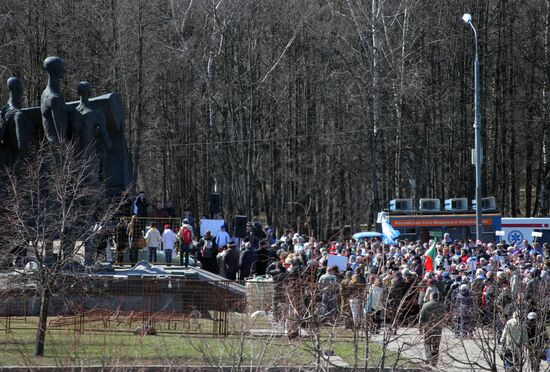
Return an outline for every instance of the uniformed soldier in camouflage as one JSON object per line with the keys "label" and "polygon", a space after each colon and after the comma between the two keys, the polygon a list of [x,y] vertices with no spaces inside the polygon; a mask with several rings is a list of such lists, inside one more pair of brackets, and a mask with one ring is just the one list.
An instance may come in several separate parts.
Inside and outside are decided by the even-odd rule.
{"label": "uniformed soldier in camouflage", "polygon": [[425,354],[426,363],[436,366],[438,361],[439,349],[445,312],[443,304],[439,302],[439,292],[435,292],[431,294],[430,301],[425,303],[420,310],[419,319],[419,329],[424,338]]}

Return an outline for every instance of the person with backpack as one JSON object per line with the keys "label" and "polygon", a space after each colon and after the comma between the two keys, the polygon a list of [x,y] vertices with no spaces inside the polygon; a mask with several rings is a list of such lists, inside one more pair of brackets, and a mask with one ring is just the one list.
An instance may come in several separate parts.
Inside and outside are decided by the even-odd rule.
{"label": "person with backpack", "polygon": [[202,268],[217,275],[218,271],[217,266],[217,262],[216,258],[218,253],[216,243],[210,231],[208,229],[203,237],[198,244],[201,251],[202,261]]}
{"label": "person with backpack", "polygon": [[185,256],[185,268],[189,268],[189,254],[193,246],[193,231],[192,227],[189,223],[189,219],[183,219],[183,223],[179,231],[178,236],[180,240],[181,244],[180,253],[180,265],[183,266],[184,264],[184,254]]}

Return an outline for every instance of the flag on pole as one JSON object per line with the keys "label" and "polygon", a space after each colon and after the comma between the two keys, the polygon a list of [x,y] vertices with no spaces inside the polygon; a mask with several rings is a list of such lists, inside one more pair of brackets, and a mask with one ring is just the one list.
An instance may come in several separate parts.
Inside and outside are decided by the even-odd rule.
{"label": "flag on pole", "polygon": [[382,224],[383,242],[385,244],[397,244],[394,239],[396,238],[400,235],[399,231],[394,229],[392,225],[386,220],[384,219],[381,224]]}
{"label": "flag on pole", "polygon": [[424,257],[425,258],[424,263],[425,271],[430,272],[434,271],[434,267],[436,255],[437,255],[436,248],[437,240],[435,239],[434,238],[432,246],[425,252]]}

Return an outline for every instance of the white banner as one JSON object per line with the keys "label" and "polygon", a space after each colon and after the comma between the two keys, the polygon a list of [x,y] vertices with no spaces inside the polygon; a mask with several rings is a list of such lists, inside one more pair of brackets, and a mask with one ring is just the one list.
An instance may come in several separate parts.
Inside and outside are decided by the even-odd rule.
{"label": "white banner", "polygon": [[200,222],[200,235],[203,236],[208,229],[210,231],[213,237],[215,237],[221,230],[221,226],[225,224],[223,219],[216,220],[206,219],[201,219]]}
{"label": "white banner", "polygon": [[345,271],[347,268],[347,261],[348,261],[347,257],[343,256],[328,255],[328,267],[334,266],[334,265],[338,266],[340,270]]}

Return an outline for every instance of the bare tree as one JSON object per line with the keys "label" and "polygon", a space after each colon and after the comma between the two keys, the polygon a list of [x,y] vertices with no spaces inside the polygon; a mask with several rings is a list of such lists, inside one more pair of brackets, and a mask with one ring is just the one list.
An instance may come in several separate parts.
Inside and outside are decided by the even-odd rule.
{"label": "bare tree", "polygon": [[[472,92],[472,56],[471,33],[458,21],[465,8],[458,0],[434,4],[410,0],[338,1],[287,3],[263,0],[252,3],[244,1],[85,1],[75,6],[64,1],[6,0],[0,19],[0,67],[25,81],[27,106],[37,105],[45,81],[40,65],[47,54],[58,54],[70,61],[63,89],[70,101],[74,83],[85,78],[101,91],[118,91],[128,112],[127,134],[139,186],[154,200],[171,200],[177,208],[188,207],[197,217],[207,210],[207,194],[217,188],[223,195],[223,212],[229,220],[234,214],[265,215],[268,224],[310,231],[322,239],[367,222],[368,211],[377,212],[390,198],[412,196],[409,180],[416,180],[416,194],[421,197],[473,197],[473,168],[470,163]],[[485,195],[494,195],[503,214],[547,215],[550,172],[548,117],[548,1],[540,0],[503,4],[493,0],[470,9],[479,28],[485,161]],[[7,98],[6,90],[0,89],[0,100]]]}
{"label": "bare tree", "polygon": [[40,300],[40,310],[35,349],[35,356],[43,356],[50,300],[52,296],[61,294],[83,278],[82,274],[88,269],[81,264],[85,254],[91,254],[91,250],[102,233],[100,227],[105,227],[115,215],[124,202],[124,196],[111,200],[106,198],[103,185],[99,185],[95,182],[98,171],[91,151],[79,152],[73,142],[61,142],[58,146],[42,142],[35,157],[27,161],[19,175],[7,170],[7,177],[5,197],[2,201],[2,221],[3,229],[2,260],[4,265],[22,257],[26,251],[29,263],[26,270],[18,271],[10,285],[5,288],[5,292],[13,294],[24,291],[30,286]]}

